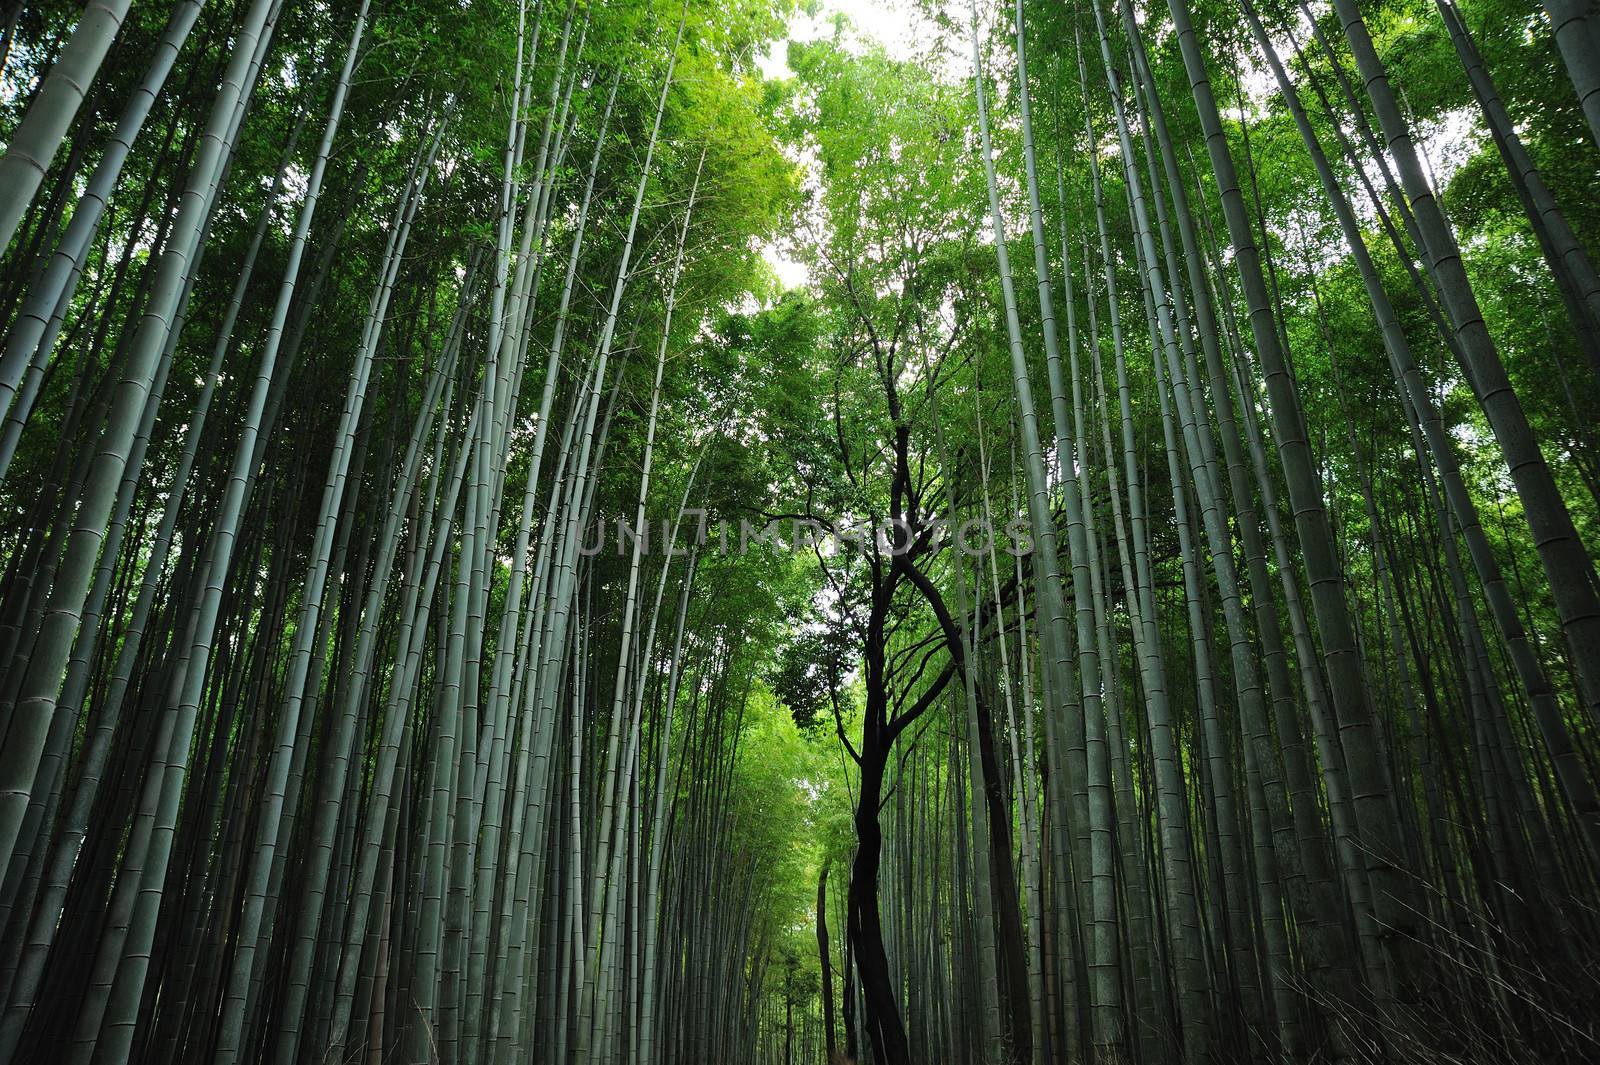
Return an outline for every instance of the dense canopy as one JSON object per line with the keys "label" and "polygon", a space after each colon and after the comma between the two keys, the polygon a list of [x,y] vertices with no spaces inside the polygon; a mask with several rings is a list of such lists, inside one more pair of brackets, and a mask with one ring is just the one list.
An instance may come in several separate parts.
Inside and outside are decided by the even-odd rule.
{"label": "dense canopy", "polygon": [[584,1065],[1065,1065],[1069,1063],[1583,1063],[1600,1052],[1600,273],[1600,10],[1577,0],[483,0],[0,0],[0,1064],[407,1062]]}

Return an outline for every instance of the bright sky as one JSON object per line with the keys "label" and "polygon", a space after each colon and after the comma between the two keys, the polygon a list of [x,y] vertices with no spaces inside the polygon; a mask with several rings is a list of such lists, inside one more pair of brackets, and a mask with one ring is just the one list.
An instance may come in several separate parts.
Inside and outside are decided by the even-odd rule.
{"label": "bright sky", "polygon": [[[814,17],[797,10],[789,23],[787,38],[774,43],[757,62],[762,72],[768,78],[786,78],[793,75],[786,61],[789,40],[806,42],[833,35],[832,17],[843,13],[854,27],[855,36],[865,40],[852,42],[847,36],[844,44],[859,46],[867,41],[879,43],[889,56],[898,60],[907,60],[924,51],[934,34],[931,24],[906,0],[824,0]],[[808,280],[806,267],[788,256],[780,245],[770,242],[761,250],[784,287],[800,287]]]}
{"label": "bright sky", "polygon": [[[858,35],[881,44],[892,59],[910,59],[919,43],[925,43],[928,23],[912,5],[901,0],[824,0],[815,17],[797,10],[789,24],[789,39],[805,42],[832,35],[831,21],[834,14],[843,14],[850,20]],[[790,73],[785,60],[787,41],[778,41],[760,61],[761,68],[770,77],[785,77]]]}
{"label": "bright sky", "polygon": [[[868,42],[878,42],[889,56],[901,61],[919,58],[945,64],[953,77],[969,76],[970,66],[963,70],[965,55],[930,53],[930,46],[939,38],[939,31],[916,7],[914,0],[823,0],[815,16],[797,10],[789,22],[787,38],[775,42],[757,62],[763,74],[771,79],[793,76],[786,62],[789,40],[805,42],[833,36],[832,18],[839,13],[847,17],[855,32],[843,40],[846,47],[857,51]],[[1475,148],[1480,135],[1471,107],[1446,113],[1438,122],[1426,124],[1417,129],[1419,144],[1438,184],[1445,184]],[[807,267],[791,258],[780,242],[768,242],[761,251],[784,287],[801,287],[808,281]],[[1277,87],[1264,63],[1254,59],[1246,75],[1248,92],[1259,107],[1266,108]]]}

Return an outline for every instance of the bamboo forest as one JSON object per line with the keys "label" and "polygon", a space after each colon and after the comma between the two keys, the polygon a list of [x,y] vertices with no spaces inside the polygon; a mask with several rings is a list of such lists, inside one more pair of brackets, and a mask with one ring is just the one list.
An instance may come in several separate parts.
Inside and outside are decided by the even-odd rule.
{"label": "bamboo forest", "polygon": [[1595,0],[0,0],[0,1065],[1591,1065],[1600,1051],[1600,13]]}

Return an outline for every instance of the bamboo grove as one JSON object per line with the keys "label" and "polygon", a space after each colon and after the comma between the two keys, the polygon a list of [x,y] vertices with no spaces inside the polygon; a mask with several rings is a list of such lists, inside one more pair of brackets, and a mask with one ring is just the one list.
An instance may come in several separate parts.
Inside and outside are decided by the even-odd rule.
{"label": "bamboo grove", "polygon": [[0,25],[0,1062],[803,1063],[1586,1062],[1600,1057],[1600,585],[1592,556],[1600,542],[1600,14],[1586,0],[953,0],[892,9],[911,39],[890,52],[835,9],[762,0],[9,0]]}

